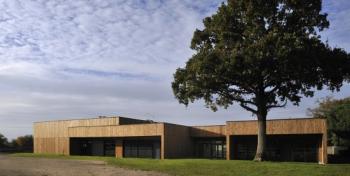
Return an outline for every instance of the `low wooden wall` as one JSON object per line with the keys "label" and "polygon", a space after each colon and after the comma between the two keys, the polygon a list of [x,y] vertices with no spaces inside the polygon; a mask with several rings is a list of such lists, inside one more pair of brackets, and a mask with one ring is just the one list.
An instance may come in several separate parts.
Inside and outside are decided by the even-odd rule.
{"label": "low wooden wall", "polygon": [[192,126],[190,129],[190,133],[191,137],[222,137],[226,136],[226,125],[214,125],[210,126]]}
{"label": "low wooden wall", "polygon": [[[326,133],[326,123],[325,119],[310,118],[308,119],[290,119],[272,120],[268,120],[266,125],[266,130],[267,134],[318,134],[322,134]],[[257,135],[257,121],[228,121],[227,124],[227,135]]]}

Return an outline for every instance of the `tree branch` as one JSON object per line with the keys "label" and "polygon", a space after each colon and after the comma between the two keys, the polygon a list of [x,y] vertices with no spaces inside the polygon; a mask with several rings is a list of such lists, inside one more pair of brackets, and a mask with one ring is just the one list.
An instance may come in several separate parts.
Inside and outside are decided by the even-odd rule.
{"label": "tree branch", "polygon": [[241,102],[240,105],[240,106],[248,111],[253,112],[251,113],[257,114],[257,110],[254,109]]}
{"label": "tree branch", "polygon": [[287,100],[285,100],[283,104],[269,105],[267,107],[268,109],[275,108],[281,108],[286,106],[287,102]]}
{"label": "tree branch", "polygon": [[279,86],[276,86],[270,90],[265,93],[269,94],[274,93],[278,88],[279,90]]}
{"label": "tree branch", "polygon": [[231,98],[232,100],[237,101],[241,103],[246,104],[256,105],[256,103],[252,101],[248,100],[246,100],[241,97],[233,96],[232,94]]}

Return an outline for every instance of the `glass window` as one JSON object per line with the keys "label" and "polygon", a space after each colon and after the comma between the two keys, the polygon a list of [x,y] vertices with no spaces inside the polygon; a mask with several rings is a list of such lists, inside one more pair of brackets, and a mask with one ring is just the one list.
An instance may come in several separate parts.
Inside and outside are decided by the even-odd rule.
{"label": "glass window", "polygon": [[202,139],[197,139],[196,143],[195,141],[195,146],[196,152],[195,150],[195,155],[200,158],[211,158],[222,159],[226,158],[226,146],[225,139],[220,140],[216,139],[211,139],[213,140],[208,139],[200,140]]}
{"label": "glass window", "polygon": [[143,141],[139,140],[141,141],[124,141],[124,157],[130,157],[149,158],[160,158],[160,142],[156,141]]}
{"label": "glass window", "polygon": [[115,141],[104,141],[104,147],[105,151],[104,151],[106,156],[114,156],[115,154]]}

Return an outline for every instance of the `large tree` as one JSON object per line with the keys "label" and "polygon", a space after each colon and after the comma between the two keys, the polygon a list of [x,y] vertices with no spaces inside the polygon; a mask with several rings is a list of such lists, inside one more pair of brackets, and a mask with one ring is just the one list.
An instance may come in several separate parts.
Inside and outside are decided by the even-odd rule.
{"label": "large tree", "polygon": [[222,3],[215,15],[203,19],[204,29],[197,29],[192,37],[191,47],[195,52],[183,68],[177,68],[172,86],[175,97],[182,103],[186,105],[199,99],[203,99],[208,107],[215,111],[218,106],[226,108],[236,102],[243,108],[257,116],[258,122],[258,142],[256,154],[254,160],[263,161],[266,142],[266,118],[269,110],[273,108],[284,107],[288,101],[297,106],[303,96],[311,97],[315,90],[319,90],[326,86],[332,91],[339,90],[344,81],[349,81],[350,55],[340,48],[331,48],[320,39],[319,32],[329,26],[327,15],[321,12],[321,0],[230,0],[226,3]]}

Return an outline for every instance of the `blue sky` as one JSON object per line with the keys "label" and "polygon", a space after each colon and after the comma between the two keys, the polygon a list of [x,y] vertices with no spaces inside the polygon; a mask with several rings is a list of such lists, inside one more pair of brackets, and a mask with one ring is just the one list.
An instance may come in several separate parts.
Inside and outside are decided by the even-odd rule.
{"label": "blue sky", "polygon": [[[191,125],[222,124],[227,120],[255,119],[252,115],[237,106],[233,106],[226,110],[221,109],[214,113],[204,107],[202,102],[192,104],[187,108],[179,104],[173,97],[170,85],[175,69],[183,66],[188,59],[193,53],[189,48],[190,41],[194,30],[202,27],[202,19],[215,12],[222,0],[168,0],[164,1],[158,0],[127,0],[113,1],[97,0],[87,1],[83,0],[65,1],[60,0],[54,1],[45,0],[29,1],[4,0],[0,4],[0,132],[11,138],[19,135],[32,134],[32,123],[35,121],[116,115]],[[330,28],[322,33],[322,38],[328,41],[330,45],[340,47],[350,52],[350,0],[326,0],[322,11],[329,12]],[[316,93],[314,98],[304,98],[299,107],[289,106],[271,111],[268,118],[280,118],[305,117],[307,108],[314,107],[317,99],[330,95],[340,98],[350,96],[350,85],[345,85],[340,92],[333,94],[326,90]]]}

